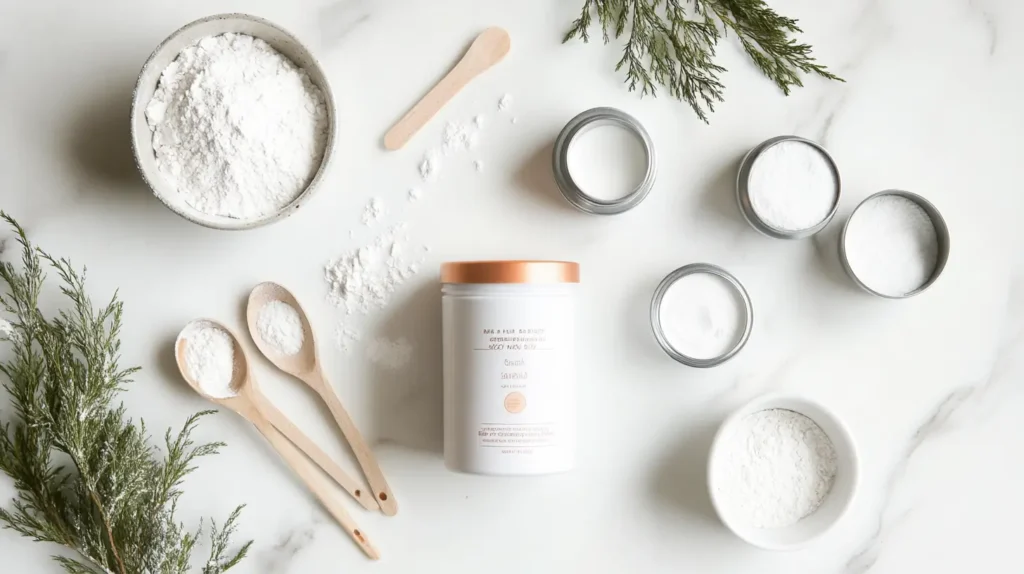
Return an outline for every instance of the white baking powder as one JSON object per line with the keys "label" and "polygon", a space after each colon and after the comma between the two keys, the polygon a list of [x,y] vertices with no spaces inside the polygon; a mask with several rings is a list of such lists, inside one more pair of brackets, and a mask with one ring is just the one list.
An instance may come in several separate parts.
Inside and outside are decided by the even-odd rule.
{"label": "white baking powder", "polygon": [[439,151],[435,150],[430,150],[425,155],[419,166],[419,172],[423,180],[427,182],[431,182],[436,180],[441,170],[441,155]]}
{"label": "white baking powder", "polygon": [[513,102],[513,95],[506,93],[499,99],[498,103],[498,107],[499,111],[506,111],[512,106]]}
{"label": "white baking powder", "polygon": [[167,66],[145,113],[153,135],[153,146],[160,173],[187,204],[203,213],[247,220],[281,210],[305,189],[320,166],[327,140],[328,116],[322,92],[312,83],[308,74],[262,40],[247,35],[230,33],[201,39],[185,49]]}
{"label": "white baking powder", "polygon": [[396,340],[392,340],[385,337],[376,337],[367,347],[367,358],[373,363],[390,370],[396,370],[405,366],[410,360],[412,356],[413,348],[409,341],[404,337],[400,337]]}
{"label": "white baking powder", "polygon": [[856,276],[866,285],[876,292],[891,296],[901,296],[916,290],[929,281],[936,267],[938,258],[938,239],[933,222],[926,212],[915,202],[901,196],[883,195],[870,200],[859,207],[851,218],[846,229],[845,246],[847,259]]}
{"label": "white baking powder", "polygon": [[297,310],[283,301],[276,300],[268,302],[260,308],[257,319],[257,328],[262,340],[279,353],[285,355],[295,355],[301,350],[305,337],[301,318]]}
{"label": "white baking powder", "polygon": [[838,468],[837,454],[831,440],[815,422],[803,415],[786,409],[768,409],[745,416],[722,440],[720,457],[716,455],[713,487],[723,514],[749,527],[776,528],[789,526],[814,512],[824,500],[833,486]]}
{"label": "white baking powder", "polygon": [[685,275],[674,281],[665,292],[660,305],[659,317],[663,333],[671,347],[681,354],[693,359],[704,360],[716,358],[728,353],[737,345],[745,330],[746,324],[745,304],[739,292],[729,281],[713,273],[698,272]]}
{"label": "white baking powder", "polygon": [[418,200],[422,197],[422,190],[418,188],[413,188],[408,191],[408,199],[410,202],[414,202]]}
{"label": "white baking powder", "polygon": [[580,133],[570,143],[566,159],[570,177],[585,194],[598,201],[613,201],[629,195],[642,183],[646,175],[648,158],[641,141],[634,132],[614,124],[608,124],[595,127]]}
{"label": "white baking powder", "polygon": [[215,398],[228,398],[238,394],[231,386],[234,368],[234,341],[232,336],[222,329],[208,322],[198,321],[190,324],[180,336],[186,341],[185,352],[185,363],[190,376],[199,386],[205,394]]}
{"label": "white baking powder", "polygon": [[369,244],[346,253],[328,263],[325,268],[325,276],[329,290],[328,298],[331,303],[351,314],[364,314],[385,306],[396,289],[417,272],[422,261],[422,247],[419,252],[409,248],[405,225],[401,224],[393,227]]}
{"label": "white baking powder", "polygon": [[805,142],[789,140],[779,142],[762,151],[754,161],[749,173],[748,191],[753,209],[758,216],[771,227],[782,230],[793,231],[811,228],[825,219],[835,206],[839,188],[837,177],[832,165],[824,154],[817,148]]}
{"label": "white baking powder", "polygon": [[384,202],[379,198],[373,198],[366,206],[364,209],[361,220],[364,225],[370,226],[379,221],[386,215],[386,210]]}

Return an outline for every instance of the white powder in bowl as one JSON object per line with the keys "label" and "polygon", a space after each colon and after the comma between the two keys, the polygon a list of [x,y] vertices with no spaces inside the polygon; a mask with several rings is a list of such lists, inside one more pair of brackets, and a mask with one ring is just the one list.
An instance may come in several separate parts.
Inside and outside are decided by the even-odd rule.
{"label": "white powder in bowl", "polygon": [[837,178],[830,161],[819,149],[805,142],[790,140],[776,143],[761,152],[754,161],[748,176],[748,192],[754,212],[766,223],[773,228],[789,231],[797,231],[811,228],[825,219],[835,206],[839,188]]}
{"label": "white powder in bowl", "polygon": [[768,409],[745,416],[723,437],[720,446],[716,448],[713,489],[719,506],[724,515],[749,527],[760,528],[779,528],[792,525],[811,514],[821,505],[833,486],[838,469],[838,458],[834,445],[822,429],[807,416],[785,409]]}
{"label": "white powder in bowl", "polygon": [[226,398],[236,396],[237,392],[231,387],[234,369],[234,341],[232,335],[215,325],[204,321],[199,321],[190,324],[180,336],[186,341],[185,350],[185,362],[189,375],[207,395],[216,398]]}
{"label": "white powder in bowl", "polygon": [[573,138],[567,150],[566,162],[570,177],[583,193],[596,201],[614,201],[629,195],[642,183],[647,173],[648,159],[641,140],[634,132],[615,124],[606,124],[582,131]]}
{"label": "white powder in bowl", "polygon": [[304,331],[300,315],[296,309],[284,302],[277,300],[266,303],[260,308],[257,320],[257,326],[261,339],[282,355],[295,355],[301,350],[304,340]]}
{"label": "white powder in bowl", "polygon": [[849,221],[845,237],[845,248],[847,260],[854,273],[866,286],[879,293],[891,296],[902,296],[917,290],[930,280],[938,262],[938,240],[934,224],[926,212],[915,202],[904,197],[892,195],[882,195],[869,200],[858,208]]}
{"label": "white powder in bowl", "polygon": [[203,38],[182,50],[163,72],[146,111],[156,162],[161,175],[186,204],[205,214],[250,220],[282,210],[308,186],[320,165],[325,151],[329,118],[323,95],[306,73],[264,41],[244,34],[231,33]]}
{"label": "white powder in bowl", "polygon": [[729,352],[737,345],[746,328],[746,315],[744,301],[734,285],[720,275],[704,272],[695,272],[678,278],[666,290],[660,304],[659,317],[663,333],[671,347],[681,354],[693,359],[704,360],[717,358]]}

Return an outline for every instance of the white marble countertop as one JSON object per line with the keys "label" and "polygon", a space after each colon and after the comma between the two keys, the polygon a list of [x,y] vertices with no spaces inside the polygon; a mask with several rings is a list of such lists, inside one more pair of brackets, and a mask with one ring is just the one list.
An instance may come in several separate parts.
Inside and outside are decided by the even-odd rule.
{"label": "white marble countertop", "polygon": [[[352,511],[384,556],[372,567],[246,422],[227,412],[205,421],[197,436],[230,444],[189,478],[179,512],[187,525],[246,503],[239,535],[255,539],[253,553],[237,572],[588,572],[815,573],[1018,572],[1024,474],[1024,357],[1020,157],[1023,151],[1024,4],[1012,0],[770,1],[781,13],[799,18],[818,57],[848,80],[844,85],[808,78],[806,87],[785,98],[745,60],[731,40],[721,47],[728,95],[706,127],[680,102],[630,95],[612,70],[619,48],[559,43],[581,0],[534,0],[511,2],[382,0],[24,2],[0,1],[0,206],[20,219],[39,246],[89,267],[89,288],[101,300],[118,287],[126,306],[123,361],[144,368],[124,398],[130,413],[155,429],[179,425],[187,414],[208,406],[182,384],[173,367],[170,342],[187,320],[209,315],[241,329],[243,296],[261,279],[287,284],[311,311],[331,376],[362,430],[371,438],[401,506],[396,518]],[[231,234],[199,228],[176,216],[151,196],[133,168],[128,137],[128,110],[135,77],[152,48],[180,25],[210,13],[246,11],[275,21],[309,42],[327,70],[339,105],[341,132],[335,166],[318,196],[292,218],[262,229]],[[577,259],[585,270],[579,327],[579,468],[571,474],[524,480],[450,474],[441,463],[440,322],[437,264],[444,260],[518,257]],[[801,393],[833,407],[857,439],[864,471],[859,499],[848,519],[815,546],[795,553],[767,553],[740,542],[717,521],[706,494],[705,465],[710,437],[725,413],[758,394],[776,390]],[[947,217],[953,248],[945,274],[927,294],[905,301],[882,301],[855,290],[836,262],[836,232],[857,201],[891,186],[913,190],[932,200]],[[604,219],[577,213],[556,193],[548,158],[555,133],[576,113],[596,105],[618,106],[644,121],[662,159],[656,188],[645,203],[626,215]],[[408,222],[413,239],[432,247],[422,271],[384,309],[360,321],[365,338],[407,336],[415,345],[414,362],[399,372],[381,371],[365,358],[365,341],[346,354],[329,343],[341,314],[325,302],[324,262],[372,238],[359,216],[370,197],[381,197],[392,210],[386,223]],[[844,200],[834,224],[813,240],[787,242],[761,237],[744,223],[733,197],[734,170],[744,151],[768,137],[789,132],[818,140],[834,154],[844,177]],[[647,323],[650,294],[666,272],[695,260],[721,264],[746,283],[757,320],[747,349],[725,366],[702,372],[673,363],[657,346]],[[379,145],[384,132],[487,25],[502,25],[514,39],[509,58],[468,87],[403,151],[386,154]],[[476,151],[451,160],[417,204],[405,200],[424,150],[436,144],[445,119],[467,120],[480,112],[490,120]],[[267,393],[329,452],[350,463],[324,410],[307,391],[260,360],[255,369]],[[1,531],[4,572],[57,572],[50,547]],[[511,111],[499,115],[496,100],[506,92],[516,99]],[[5,505],[14,491],[3,477],[0,498]]]}

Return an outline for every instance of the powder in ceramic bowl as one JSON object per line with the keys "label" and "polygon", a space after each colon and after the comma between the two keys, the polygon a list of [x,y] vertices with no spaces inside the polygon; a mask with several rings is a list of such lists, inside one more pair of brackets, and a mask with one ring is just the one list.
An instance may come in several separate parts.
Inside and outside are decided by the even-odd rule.
{"label": "powder in ceramic bowl", "polygon": [[682,355],[699,360],[706,360],[721,357],[734,349],[744,334],[746,325],[745,303],[735,286],[726,279],[713,273],[697,272],[679,277],[666,290],[660,304],[659,317],[662,331],[670,346]]}
{"label": "powder in ceramic bowl", "polygon": [[910,199],[894,195],[883,195],[868,200],[855,211],[848,223],[845,236],[845,250],[848,263],[859,280],[872,290],[887,296],[900,297],[919,289],[931,279],[938,261],[938,239],[933,221],[920,205]]}
{"label": "powder in ceramic bowl", "polygon": [[184,360],[189,375],[207,396],[217,398],[228,398],[238,395],[231,385],[234,371],[234,341],[231,335],[211,322],[199,321],[189,325],[180,337],[186,341]]}
{"label": "powder in ceramic bowl", "polygon": [[839,190],[839,184],[831,162],[818,148],[805,142],[794,140],[785,140],[769,146],[758,155],[750,169],[747,188],[753,210],[762,221],[774,228],[787,231],[798,231],[813,227],[827,218],[835,206]]}
{"label": "powder in ceramic bowl", "polygon": [[648,159],[641,140],[634,132],[615,124],[607,124],[594,127],[581,132],[575,136],[568,148],[566,160],[570,177],[582,192],[594,200],[607,202],[621,199],[636,190],[647,176]]}
{"label": "powder in ceramic bowl", "polygon": [[257,319],[257,326],[261,339],[280,354],[287,355],[295,355],[301,350],[304,340],[304,332],[301,318],[296,309],[284,302],[277,300],[266,303],[260,310]]}

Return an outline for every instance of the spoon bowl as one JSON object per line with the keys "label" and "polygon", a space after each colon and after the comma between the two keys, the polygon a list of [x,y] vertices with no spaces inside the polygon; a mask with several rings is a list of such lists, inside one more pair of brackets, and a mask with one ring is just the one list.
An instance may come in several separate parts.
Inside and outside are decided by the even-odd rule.
{"label": "spoon bowl", "polygon": [[[271,282],[265,282],[256,286],[249,295],[247,310],[247,321],[250,332],[257,347],[273,364],[285,372],[301,378],[315,370],[318,363],[317,347],[314,334],[304,311],[294,295],[281,285]],[[286,355],[263,340],[258,327],[259,315],[264,306],[276,300],[291,306],[298,314],[303,328],[303,340],[301,349],[294,355]]]}
{"label": "spoon bowl", "polygon": [[[188,323],[179,334],[175,343],[175,357],[177,365],[182,376],[192,389],[200,395],[213,402],[227,405],[228,403],[249,391],[249,369],[247,357],[236,336],[227,328],[218,322],[208,319],[196,319]],[[217,397],[210,395],[192,375],[186,360],[190,334],[202,328],[206,327],[219,329],[227,334],[231,339],[233,346],[233,355],[232,378],[229,386],[236,394],[226,397]]]}

